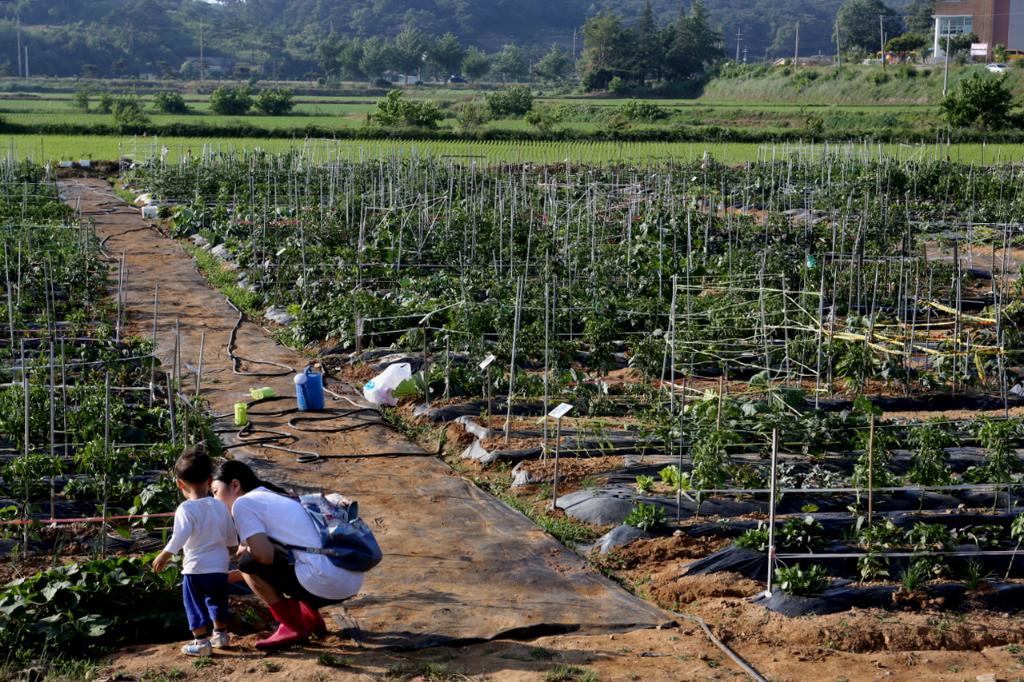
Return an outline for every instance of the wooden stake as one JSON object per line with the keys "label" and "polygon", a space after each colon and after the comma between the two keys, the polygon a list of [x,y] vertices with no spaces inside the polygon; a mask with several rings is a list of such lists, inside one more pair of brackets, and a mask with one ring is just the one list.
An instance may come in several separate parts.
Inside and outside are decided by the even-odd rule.
{"label": "wooden stake", "polygon": [[873,455],[875,432],[875,415],[869,415],[869,437],[867,450],[868,462],[868,514],[867,521],[868,527],[871,527],[873,522]]}

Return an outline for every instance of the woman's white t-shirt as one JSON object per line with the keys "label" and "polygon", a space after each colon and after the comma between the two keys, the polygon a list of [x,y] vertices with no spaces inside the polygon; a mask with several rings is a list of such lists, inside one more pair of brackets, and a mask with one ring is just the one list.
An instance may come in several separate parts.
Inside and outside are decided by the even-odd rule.
{"label": "woman's white t-shirt", "polygon": [[[259,487],[234,500],[232,513],[239,538],[244,544],[252,536],[263,533],[270,539],[285,545],[312,547],[322,546],[320,534],[309,515],[297,500],[273,492],[263,487]],[[359,592],[363,581],[363,575],[335,566],[325,555],[294,551],[296,576],[300,585],[314,595],[327,599],[345,599]]]}

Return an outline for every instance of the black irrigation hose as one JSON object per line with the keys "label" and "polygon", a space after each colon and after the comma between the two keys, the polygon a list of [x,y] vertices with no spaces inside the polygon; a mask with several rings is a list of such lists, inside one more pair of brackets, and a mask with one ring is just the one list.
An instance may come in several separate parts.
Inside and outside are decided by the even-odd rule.
{"label": "black irrigation hose", "polygon": [[[297,463],[306,464],[316,463],[330,459],[355,459],[385,457],[439,457],[443,450],[443,440],[439,442],[437,452],[419,452],[407,451],[324,455],[318,452],[297,450],[287,447],[282,442],[290,444],[298,440],[298,436],[292,433],[270,429],[256,429],[251,421],[239,430],[229,429],[215,430],[217,434],[233,433],[240,442],[225,446],[225,450],[252,445],[278,450],[297,455]],[[322,422],[351,417],[363,413],[380,414],[379,410],[372,408],[358,407],[351,410],[328,410],[326,414],[309,415],[292,417],[288,422],[288,426],[299,431],[317,433],[346,433],[368,428],[377,427],[398,431],[396,427],[383,421],[363,421],[358,424],[325,428],[307,428],[299,425],[303,422]],[[281,417],[300,413],[298,408],[292,407],[275,411],[259,412],[247,412],[251,416]],[[273,396],[248,403],[249,407],[282,400],[294,400],[296,396]],[[226,418],[234,414],[214,415],[215,419]],[[253,438],[256,434],[268,434]]]}
{"label": "black irrigation hose", "polygon": [[[255,360],[241,356],[235,353],[237,346],[237,334],[244,319],[244,313],[228,298],[224,298],[227,302],[238,314],[238,318],[230,333],[227,351],[232,363],[233,374],[240,376],[265,377],[278,377],[287,376],[295,373],[295,368],[284,364],[270,361]],[[279,368],[279,371],[265,372],[247,372],[240,369],[242,362],[252,365],[261,365]]]}

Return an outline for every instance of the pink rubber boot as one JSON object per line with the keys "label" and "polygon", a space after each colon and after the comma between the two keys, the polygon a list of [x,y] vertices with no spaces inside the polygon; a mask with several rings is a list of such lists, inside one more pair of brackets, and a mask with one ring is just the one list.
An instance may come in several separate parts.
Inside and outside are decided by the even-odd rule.
{"label": "pink rubber boot", "polygon": [[303,623],[308,633],[322,638],[328,634],[327,626],[319,610],[314,608],[305,602],[299,601]]}
{"label": "pink rubber boot", "polygon": [[300,604],[296,599],[284,599],[269,607],[271,613],[278,622],[279,626],[276,632],[266,639],[256,642],[255,647],[259,649],[275,649],[308,642],[308,632],[304,622]]}

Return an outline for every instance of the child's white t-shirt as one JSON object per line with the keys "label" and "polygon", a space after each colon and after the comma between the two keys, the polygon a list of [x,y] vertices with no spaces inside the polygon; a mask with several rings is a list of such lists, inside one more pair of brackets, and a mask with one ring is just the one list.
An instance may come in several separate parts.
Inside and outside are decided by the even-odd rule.
{"label": "child's white t-shirt", "polygon": [[[308,547],[320,547],[322,540],[319,532],[308,514],[297,500],[277,494],[261,486],[236,499],[233,505],[232,512],[239,537],[243,543],[256,534],[262,533],[281,544]],[[357,594],[363,584],[363,575],[335,566],[327,556],[294,550],[296,577],[301,586],[314,595],[327,599],[338,600],[345,599]]]}
{"label": "child's white t-shirt", "polygon": [[196,500],[187,500],[178,506],[175,512],[172,535],[164,550],[174,555],[183,549],[184,553],[182,573],[188,575],[219,573],[229,573],[229,547],[238,545],[237,534],[229,511],[223,503],[210,496]]}

